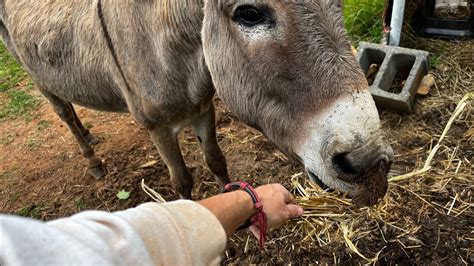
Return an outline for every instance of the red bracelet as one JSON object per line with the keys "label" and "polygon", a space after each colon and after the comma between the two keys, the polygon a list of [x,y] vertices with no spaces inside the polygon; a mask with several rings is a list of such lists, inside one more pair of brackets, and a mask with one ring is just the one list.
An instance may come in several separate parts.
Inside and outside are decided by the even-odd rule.
{"label": "red bracelet", "polygon": [[[253,187],[251,187],[248,183],[244,182],[235,182],[226,184],[223,190],[223,193],[233,191],[240,189],[248,193],[251,198],[257,213],[250,218],[249,220],[243,227],[246,228],[253,224],[255,224],[259,227],[260,231],[260,248],[263,249],[266,240],[267,222],[266,215],[263,211],[263,206],[261,201]],[[243,229],[241,227],[238,229]]]}

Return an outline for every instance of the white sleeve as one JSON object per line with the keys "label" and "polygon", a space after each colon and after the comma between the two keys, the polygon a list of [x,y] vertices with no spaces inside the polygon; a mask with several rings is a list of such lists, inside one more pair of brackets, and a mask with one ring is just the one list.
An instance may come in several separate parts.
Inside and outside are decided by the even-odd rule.
{"label": "white sleeve", "polygon": [[0,265],[206,265],[219,263],[226,244],[226,234],[217,218],[208,210],[198,203],[190,201],[178,201],[164,204],[148,203],[121,212],[111,213],[96,211],[88,211],[66,218],[46,223],[24,218],[5,215],[0,215]]}

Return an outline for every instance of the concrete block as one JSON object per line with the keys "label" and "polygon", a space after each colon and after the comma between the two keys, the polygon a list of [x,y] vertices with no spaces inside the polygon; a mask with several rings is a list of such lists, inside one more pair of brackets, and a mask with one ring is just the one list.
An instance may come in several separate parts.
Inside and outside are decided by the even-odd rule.
{"label": "concrete block", "polygon": [[375,76],[374,82],[369,82],[370,91],[377,105],[381,107],[391,109],[396,111],[409,113],[413,112],[414,106],[414,101],[417,90],[424,76],[428,74],[429,66],[429,53],[425,51],[404,48],[370,43],[361,42],[359,46],[358,60],[366,75],[373,64],[378,65],[379,69]]}
{"label": "concrete block", "polygon": [[435,0],[434,17],[445,19],[467,19],[471,16],[472,8],[472,0]]}

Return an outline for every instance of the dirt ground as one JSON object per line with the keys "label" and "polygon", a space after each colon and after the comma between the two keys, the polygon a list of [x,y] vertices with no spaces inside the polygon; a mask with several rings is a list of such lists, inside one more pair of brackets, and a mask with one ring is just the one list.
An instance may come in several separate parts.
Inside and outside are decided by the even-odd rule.
{"label": "dirt ground", "polygon": [[[95,209],[112,211],[124,209],[151,200],[141,187],[142,180],[169,201],[177,199],[177,193],[172,190],[167,171],[146,131],[125,114],[104,113],[80,108],[76,109],[83,122],[101,140],[94,150],[104,161],[109,173],[105,178],[99,181],[86,174],[86,162],[81,156],[77,145],[67,128],[54,113],[51,106],[44,99],[30,122],[20,119],[2,121],[0,128],[0,206],[2,212],[49,220],[70,215],[82,210]],[[474,265],[474,246],[473,177],[472,172],[474,135],[472,109],[470,104],[465,112],[455,121],[439,153],[435,156],[432,171],[398,183],[391,183],[384,204],[393,217],[382,220],[375,218],[362,221],[364,228],[376,228],[369,233],[352,239],[363,254],[373,258],[379,251],[378,264],[427,264]],[[417,98],[416,113],[402,116],[381,109],[382,122],[397,155],[390,176],[407,173],[422,167],[427,155],[441,134],[458,101],[468,92],[474,91],[473,64],[474,42],[463,42],[464,51],[470,51],[470,59],[460,56],[456,59],[441,58],[433,71],[436,79],[436,88],[427,96]],[[290,177],[304,169],[291,163],[259,133],[239,123],[224,107],[217,98],[219,142],[227,159],[231,176],[235,180],[249,181],[254,185],[279,182],[291,189]],[[349,249],[343,241],[335,240],[323,244],[304,237],[304,232],[295,232],[294,222],[282,229],[271,232],[266,250],[260,252],[256,241],[246,232],[241,232],[229,240],[223,263],[291,263],[357,264],[366,262]],[[212,175],[203,163],[197,141],[190,130],[186,129],[180,136],[183,156],[195,180],[193,195],[195,200],[220,193]],[[115,196],[121,189],[131,193],[129,200],[120,200]],[[453,76],[454,68],[463,70]],[[447,44],[449,49],[461,44]]]}

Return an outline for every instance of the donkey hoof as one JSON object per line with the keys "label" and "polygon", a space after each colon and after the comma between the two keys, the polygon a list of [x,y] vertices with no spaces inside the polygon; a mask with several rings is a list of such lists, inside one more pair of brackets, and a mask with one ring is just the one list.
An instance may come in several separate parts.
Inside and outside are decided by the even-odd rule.
{"label": "donkey hoof", "polygon": [[103,165],[99,165],[88,169],[89,173],[97,179],[99,179],[105,176],[107,172],[104,166]]}
{"label": "donkey hoof", "polygon": [[89,145],[94,145],[99,143],[99,139],[97,138],[93,135],[89,133],[90,134],[85,135],[84,137],[86,141]]}

